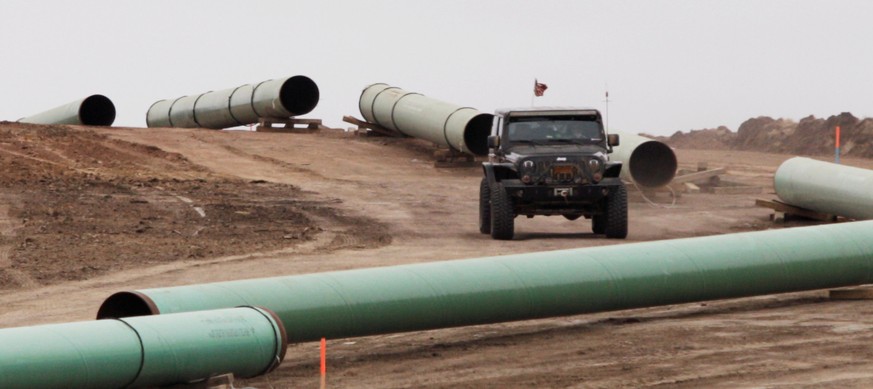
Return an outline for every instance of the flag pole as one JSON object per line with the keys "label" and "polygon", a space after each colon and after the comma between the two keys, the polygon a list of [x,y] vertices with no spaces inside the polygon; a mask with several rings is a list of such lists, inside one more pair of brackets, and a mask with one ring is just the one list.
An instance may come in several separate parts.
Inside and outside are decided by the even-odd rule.
{"label": "flag pole", "polygon": [[534,106],[535,96],[536,91],[537,79],[535,78],[534,84],[534,88],[531,91],[531,101],[530,106],[532,107]]}

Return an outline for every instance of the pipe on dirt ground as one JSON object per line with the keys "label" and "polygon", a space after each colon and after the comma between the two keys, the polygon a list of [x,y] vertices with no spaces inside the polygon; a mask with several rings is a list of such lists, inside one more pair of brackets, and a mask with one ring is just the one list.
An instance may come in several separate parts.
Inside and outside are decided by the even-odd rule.
{"label": "pipe on dirt ground", "polygon": [[147,113],[146,122],[148,127],[161,127],[204,128],[219,129],[257,123],[260,118],[287,118],[301,115],[311,112],[316,106],[319,100],[319,90],[314,81],[305,76],[299,75],[286,78],[266,81],[255,84],[247,84],[238,87],[172,99],[158,101],[152,104]]}
{"label": "pipe on dirt ground", "polygon": [[842,216],[854,219],[873,219],[873,170],[865,169],[800,157],[795,157],[782,162],[774,176],[774,185],[777,196],[784,202],[791,205],[827,214]]}
{"label": "pipe on dirt ground", "polygon": [[869,221],[608,246],[353,270],[119,292],[107,298],[99,309],[98,319],[213,309],[243,305],[256,305],[270,308],[281,318],[293,342],[315,341],[321,338],[340,338],[493,323],[721,299],[859,285],[873,282],[873,221]]}
{"label": "pipe on dirt ground", "polygon": [[252,377],[265,374],[275,368],[284,357],[287,347],[287,337],[281,322],[272,312],[260,308],[240,307],[221,310],[103,320],[0,329],[0,387],[7,389],[94,388],[151,387],[185,383],[205,379],[219,374],[232,373],[237,377]]}
{"label": "pipe on dirt ground", "polygon": [[463,107],[437,100],[382,83],[369,85],[363,90],[359,100],[359,109],[365,120],[408,136],[427,140],[460,152],[481,156],[488,155],[487,139],[491,131],[493,115],[484,113],[469,107]]}
{"label": "pipe on dirt ground", "polygon": [[613,152],[610,156],[610,160],[623,162],[621,176],[630,180],[643,187],[654,188],[665,186],[671,182],[675,176],[678,166],[677,158],[673,150],[662,142],[635,134],[616,131],[610,131],[620,135],[620,145],[613,148]]}
{"label": "pipe on dirt ground", "polygon": [[36,124],[63,124],[97,126],[111,126],[115,120],[116,114],[116,110],[114,105],[110,99],[100,94],[95,94],[79,100],[27,117],[18,120],[18,122]]}

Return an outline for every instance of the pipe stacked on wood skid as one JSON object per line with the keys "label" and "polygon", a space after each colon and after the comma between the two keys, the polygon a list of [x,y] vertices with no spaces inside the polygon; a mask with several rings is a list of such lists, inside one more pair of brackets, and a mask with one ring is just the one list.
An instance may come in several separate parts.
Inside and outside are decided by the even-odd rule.
{"label": "pipe stacked on wood skid", "polygon": [[294,342],[443,328],[740,297],[858,285],[873,282],[873,221],[786,229],[494,257],[353,270],[121,292],[112,295],[99,307],[98,318],[105,318],[214,309],[246,304],[268,307],[280,317]]}
{"label": "pipe stacked on wood skid", "polygon": [[259,118],[287,118],[312,112],[319,100],[319,90],[315,82],[306,76],[298,75],[292,77],[265,81],[255,84],[248,84],[233,88],[182,97],[175,99],[157,101],[148,109],[146,121],[148,127],[171,127],[194,128],[198,127],[218,129],[250,124],[258,122]]}
{"label": "pipe stacked on wood skid", "polygon": [[631,180],[640,186],[654,188],[660,187],[669,184],[674,177],[678,166],[676,155],[671,148],[662,142],[635,134],[616,131],[610,131],[620,135],[620,145],[613,147],[613,151],[610,156],[610,160],[623,162],[621,175],[625,178]]}
{"label": "pipe stacked on wood skid", "polygon": [[5,389],[94,388],[150,387],[184,383],[208,378],[219,374],[232,373],[238,377],[252,377],[265,374],[275,368],[283,359],[287,346],[287,339],[281,322],[270,312],[261,308],[241,307],[228,309],[153,316],[0,329],[0,387]]}
{"label": "pipe stacked on wood skid", "polygon": [[116,112],[114,105],[111,100],[102,95],[96,94],[49,110],[44,112],[23,118],[17,122],[39,124],[65,124],[99,126],[111,126],[115,120]]}
{"label": "pipe stacked on wood skid", "polygon": [[799,157],[795,157],[782,162],[774,176],[774,186],[778,197],[785,203],[823,213],[836,215],[856,219],[873,219],[873,171],[865,169]]}
{"label": "pipe stacked on wood skid", "polygon": [[424,139],[461,152],[476,155],[488,155],[487,138],[490,134],[493,115],[482,113],[473,108],[463,107],[426,97],[418,93],[410,92],[382,83],[377,83],[364,88],[359,100],[359,109],[365,120],[412,137]]}

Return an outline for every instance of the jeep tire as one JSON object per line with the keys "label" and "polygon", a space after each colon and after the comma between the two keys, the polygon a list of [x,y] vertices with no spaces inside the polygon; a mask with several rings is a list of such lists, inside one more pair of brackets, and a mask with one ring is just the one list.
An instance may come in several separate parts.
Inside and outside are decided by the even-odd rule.
{"label": "jeep tire", "polygon": [[611,192],[608,196],[607,201],[606,219],[605,221],[604,232],[607,239],[622,239],[626,238],[628,231],[627,190],[623,183],[619,183]]}
{"label": "jeep tire", "polygon": [[605,230],[606,222],[606,214],[596,214],[592,216],[592,232],[595,234],[604,234]]}
{"label": "jeep tire", "polygon": [[486,178],[481,179],[479,195],[479,231],[483,234],[489,234],[491,231],[491,192],[489,183],[486,176]]}
{"label": "jeep tire", "polygon": [[502,240],[511,240],[514,235],[514,213],[512,201],[502,183],[498,182],[490,187],[491,195],[491,204],[490,209],[491,213],[490,223],[491,235],[493,239]]}

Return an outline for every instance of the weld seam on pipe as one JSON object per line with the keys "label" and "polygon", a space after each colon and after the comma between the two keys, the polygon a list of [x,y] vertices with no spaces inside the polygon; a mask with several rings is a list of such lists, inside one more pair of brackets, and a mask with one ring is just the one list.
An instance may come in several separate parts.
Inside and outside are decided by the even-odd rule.
{"label": "weld seam on pipe", "polygon": [[[444,139],[451,149],[457,149],[452,145],[448,135],[448,124],[454,115],[459,112],[469,107],[459,107],[449,114],[443,124],[442,129]],[[462,150],[457,150],[460,151]]]}
{"label": "weld seam on pipe", "polygon": [[227,102],[227,111],[232,120],[235,122],[237,126],[241,126],[245,124],[235,116],[233,112],[232,105],[233,97],[236,93],[241,88],[245,87],[247,85],[242,85],[233,89],[233,91],[228,95]]}
{"label": "weld seam on pipe", "polygon": [[170,105],[169,110],[168,108],[167,120],[171,127],[175,127],[172,117],[173,109],[177,102],[178,102],[186,97],[187,97],[187,95],[178,98],[174,100],[173,101]]}
{"label": "weld seam on pipe", "polygon": [[211,91],[204,93],[198,95],[194,102],[192,106],[192,117],[193,121],[197,124],[198,127],[202,127],[201,123],[198,121],[197,116],[197,104],[203,96],[209,93],[211,93]]}
{"label": "weld seam on pipe", "polygon": [[261,113],[259,113],[256,107],[255,100],[255,96],[257,91],[259,87],[265,83],[272,81],[272,79],[268,80],[262,81],[258,83],[253,87],[250,98],[250,105],[252,110],[255,114],[255,115],[259,117],[263,117]]}
{"label": "weld seam on pipe", "polygon": [[390,119],[392,123],[392,128],[398,131],[404,132],[396,125],[395,114],[396,108],[399,103],[405,98],[412,95],[422,95],[415,92],[407,92],[396,99],[394,103],[391,108]]}
{"label": "weld seam on pipe", "polygon": [[122,323],[130,329],[136,336],[140,346],[140,362],[136,374],[132,377],[131,381],[124,385],[123,388],[129,387],[137,381],[141,374],[144,368],[145,362],[145,348],[143,339],[138,330],[133,326],[122,318],[114,318],[111,319]]}
{"label": "weld seam on pipe", "polygon": [[[400,131],[393,127],[389,126],[386,124],[381,122],[376,114],[375,106],[378,99],[381,95],[387,91],[394,89],[401,89],[397,87],[389,87],[380,91],[373,97],[370,111],[373,116],[374,122],[379,125],[393,130]],[[393,117],[393,112],[392,115]]]}

